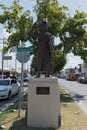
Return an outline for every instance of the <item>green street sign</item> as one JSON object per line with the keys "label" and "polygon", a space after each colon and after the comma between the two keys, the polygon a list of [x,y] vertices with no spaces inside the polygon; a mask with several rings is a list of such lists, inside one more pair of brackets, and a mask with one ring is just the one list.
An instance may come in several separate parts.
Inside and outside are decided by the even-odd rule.
{"label": "green street sign", "polygon": [[28,51],[29,52],[33,52],[34,51],[33,46],[31,46],[29,47],[17,48],[17,52],[24,52]]}

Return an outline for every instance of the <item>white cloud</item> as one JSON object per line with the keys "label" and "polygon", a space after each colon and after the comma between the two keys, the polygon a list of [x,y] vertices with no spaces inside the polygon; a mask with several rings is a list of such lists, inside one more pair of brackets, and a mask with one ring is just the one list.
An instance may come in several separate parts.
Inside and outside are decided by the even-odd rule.
{"label": "white cloud", "polygon": [[83,62],[83,60],[79,57],[81,56],[74,56],[74,54],[73,53],[69,53],[67,56],[67,63],[64,68],[64,69],[69,68],[73,68],[77,66],[78,64],[82,64]]}

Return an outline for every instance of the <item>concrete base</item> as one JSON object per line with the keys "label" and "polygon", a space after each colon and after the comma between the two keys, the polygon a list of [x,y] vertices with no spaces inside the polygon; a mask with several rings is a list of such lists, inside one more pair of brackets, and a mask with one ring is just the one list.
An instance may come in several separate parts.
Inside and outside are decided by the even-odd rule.
{"label": "concrete base", "polygon": [[58,84],[58,79],[56,78],[36,78],[34,79],[30,79],[28,89],[28,98],[27,115],[27,126],[32,127],[50,128],[48,127],[52,128],[57,128],[61,125],[61,121],[60,106],[60,94]]}

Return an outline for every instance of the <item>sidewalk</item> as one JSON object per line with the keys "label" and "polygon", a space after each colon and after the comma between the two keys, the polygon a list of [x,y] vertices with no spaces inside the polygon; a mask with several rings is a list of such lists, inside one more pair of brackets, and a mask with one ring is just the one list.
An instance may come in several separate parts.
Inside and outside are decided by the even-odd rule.
{"label": "sidewalk", "polygon": [[77,101],[74,97],[73,99],[76,103],[83,111],[87,116],[87,105],[82,101],[84,100]]}
{"label": "sidewalk", "polygon": [[[79,98],[76,94],[76,96],[71,93],[63,87],[62,87],[66,92],[66,93],[70,94],[71,97],[77,105],[81,108],[83,112],[87,115],[87,105],[84,101],[84,99]],[[59,84],[62,86],[62,84],[60,82]]]}
{"label": "sidewalk", "polygon": [[[78,102],[78,99],[74,97],[71,95],[70,94],[71,97],[77,105],[81,108],[83,112],[87,115],[87,105],[82,101],[84,100],[79,100]],[[64,88],[63,89],[67,92],[65,93],[71,94]]]}

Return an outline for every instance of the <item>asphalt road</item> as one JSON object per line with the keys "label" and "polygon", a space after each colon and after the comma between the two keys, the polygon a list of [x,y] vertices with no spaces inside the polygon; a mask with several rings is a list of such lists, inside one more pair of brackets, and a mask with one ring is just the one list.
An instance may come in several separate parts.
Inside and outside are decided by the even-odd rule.
{"label": "asphalt road", "polygon": [[14,101],[15,103],[18,99],[19,97],[18,93],[17,95],[15,95],[9,100],[6,99],[0,100],[0,112],[4,111],[5,109],[14,104]]}
{"label": "asphalt road", "polygon": [[87,84],[83,84],[79,83],[76,81],[69,81],[64,79],[60,79],[59,77],[58,82],[58,83],[64,87],[66,91],[67,90],[70,94],[71,96],[74,100],[85,113],[87,114]]}

